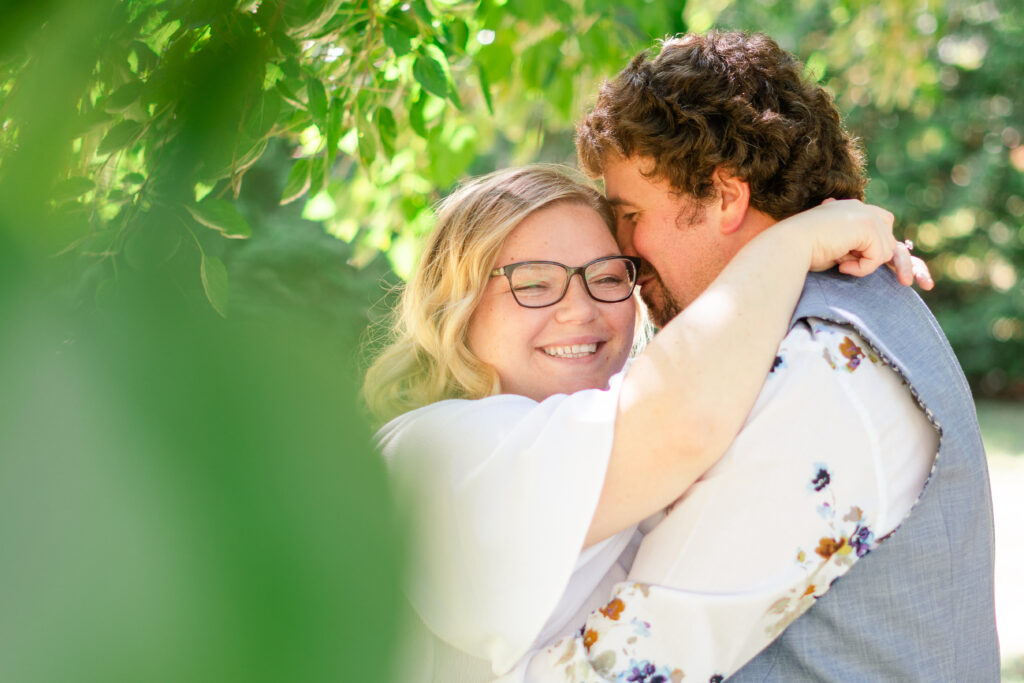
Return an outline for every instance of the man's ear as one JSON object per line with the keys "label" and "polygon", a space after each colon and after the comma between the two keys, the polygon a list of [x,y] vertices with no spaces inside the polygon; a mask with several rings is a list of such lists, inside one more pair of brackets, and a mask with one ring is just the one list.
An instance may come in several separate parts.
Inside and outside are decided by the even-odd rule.
{"label": "man's ear", "polygon": [[721,222],[719,228],[723,235],[732,234],[739,229],[746,216],[750,201],[750,191],[749,184],[744,180],[731,174],[723,168],[717,168],[712,177],[719,198]]}

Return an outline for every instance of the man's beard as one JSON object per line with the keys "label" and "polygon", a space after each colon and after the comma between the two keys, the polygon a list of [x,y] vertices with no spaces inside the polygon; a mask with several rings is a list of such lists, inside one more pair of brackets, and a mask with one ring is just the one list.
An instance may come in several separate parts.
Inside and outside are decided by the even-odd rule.
{"label": "man's beard", "polygon": [[654,277],[646,282],[641,290],[641,297],[646,305],[653,324],[659,329],[663,327],[683,309],[682,305],[671,293],[664,284],[660,277],[654,273]]}

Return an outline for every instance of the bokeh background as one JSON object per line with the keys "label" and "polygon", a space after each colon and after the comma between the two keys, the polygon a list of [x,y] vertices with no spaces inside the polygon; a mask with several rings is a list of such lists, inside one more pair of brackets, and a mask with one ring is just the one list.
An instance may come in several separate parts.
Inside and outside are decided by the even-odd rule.
{"label": "bokeh background", "polygon": [[1006,680],[1024,680],[1024,538],[1016,525],[1024,492],[1024,137],[1024,10],[1016,0],[887,0],[620,1],[594,0],[38,0],[5,3],[0,30],[0,548],[0,678],[7,680],[379,680],[390,675],[404,550],[401,522],[391,516],[383,470],[368,444],[372,431],[356,397],[361,345],[415,262],[418,241],[432,226],[431,206],[465,176],[535,160],[574,163],[573,124],[588,108],[601,81],[664,35],[717,27],[764,31],[805,61],[807,74],[830,90],[870,159],[868,198],[891,209],[936,276],[936,290],[923,294],[951,340],[975,391],[992,466],[999,538],[1000,618]]}

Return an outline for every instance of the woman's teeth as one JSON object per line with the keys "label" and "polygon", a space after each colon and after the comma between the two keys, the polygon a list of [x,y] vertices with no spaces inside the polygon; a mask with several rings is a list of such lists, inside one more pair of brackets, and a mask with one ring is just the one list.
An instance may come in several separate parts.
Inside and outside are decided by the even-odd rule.
{"label": "woman's teeth", "polygon": [[547,355],[564,358],[578,358],[590,355],[596,352],[598,343],[590,343],[588,344],[577,344],[565,346],[557,346],[545,347],[542,349]]}

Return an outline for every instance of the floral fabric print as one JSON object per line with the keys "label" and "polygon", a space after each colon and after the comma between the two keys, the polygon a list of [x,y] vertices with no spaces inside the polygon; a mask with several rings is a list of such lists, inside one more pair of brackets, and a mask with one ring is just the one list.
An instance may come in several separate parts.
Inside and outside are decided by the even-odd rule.
{"label": "floral fabric print", "polygon": [[590,614],[581,630],[536,653],[526,670],[529,683],[558,683],[721,681],[732,675],[816,603],[855,563],[869,555],[909,511],[927,476],[930,460],[900,452],[933,448],[923,457],[934,458],[934,432],[899,378],[860,337],[849,328],[813,319],[794,329],[779,348],[763,390],[739,436],[725,456],[681,497],[643,540],[627,581],[617,584],[605,605]]}

